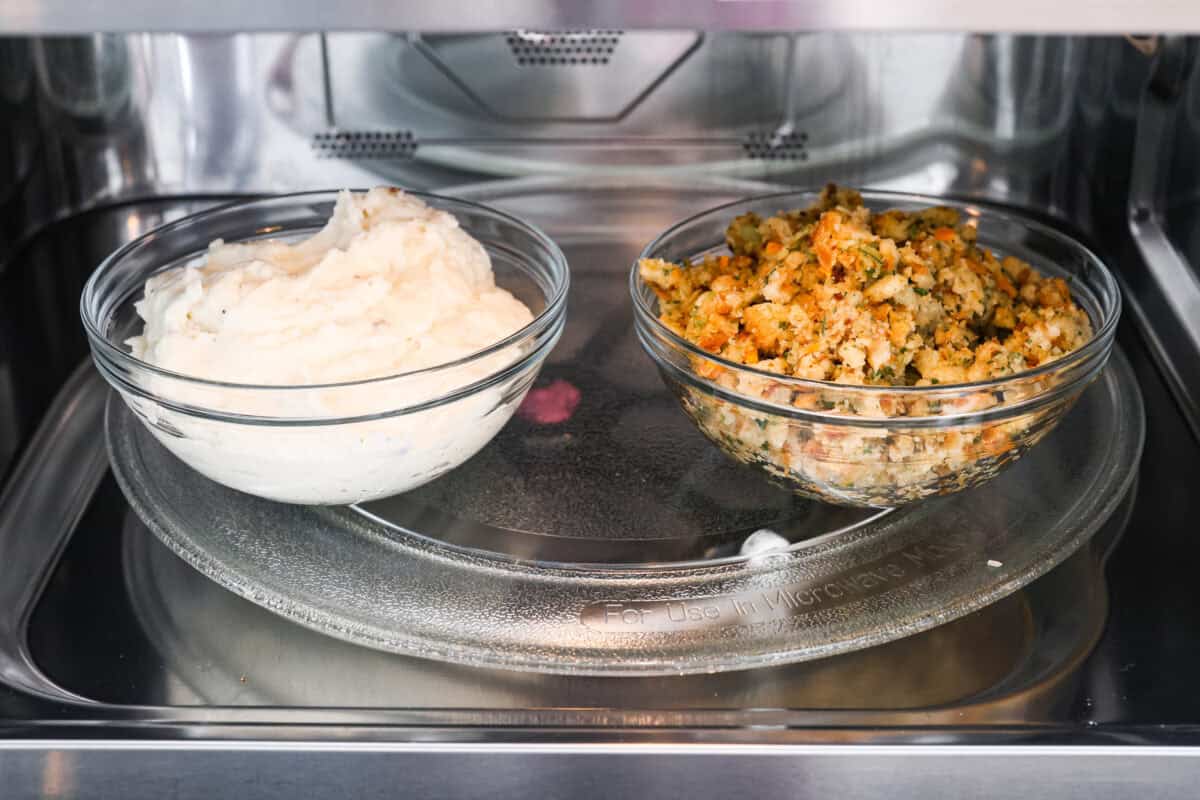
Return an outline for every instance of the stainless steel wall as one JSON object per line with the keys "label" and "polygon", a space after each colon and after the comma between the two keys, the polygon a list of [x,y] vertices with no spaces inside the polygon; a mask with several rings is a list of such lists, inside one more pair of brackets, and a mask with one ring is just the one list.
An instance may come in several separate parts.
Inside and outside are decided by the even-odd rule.
{"label": "stainless steel wall", "polygon": [[[35,169],[21,212],[26,228],[53,215],[141,196],[294,190],[388,179],[427,186],[483,177],[594,171],[704,172],[810,183],[835,180],[990,198],[1068,212],[1069,185],[1088,159],[1070,151],[1078,132],[1098,117],[1134,112],[1156,54],[1120,38],[943,34],[773,34],[594,31],[557,36],[524,31],[507,34],[116,35],[0,39],[0,102],[15,110],[0,127],[0,187]],[[1107,154],[1106,170],[1128,169],[1128,155]]]}

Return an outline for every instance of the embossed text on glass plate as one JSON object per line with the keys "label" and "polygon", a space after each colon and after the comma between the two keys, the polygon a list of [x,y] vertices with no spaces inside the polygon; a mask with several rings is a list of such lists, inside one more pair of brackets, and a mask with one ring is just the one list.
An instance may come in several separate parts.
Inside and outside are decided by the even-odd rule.
{"label": "embossed text on glass plate", "polygon": [[963,533],[909,545],[865,566],[823,578],[699,598],[640,600],[603,600],[590,603],[581,610],[580,619],[588,628],[609,633],[667,632],[730,626],[742,626],[800,616],[885,593],[930,575],[970,554],[972,539]]}

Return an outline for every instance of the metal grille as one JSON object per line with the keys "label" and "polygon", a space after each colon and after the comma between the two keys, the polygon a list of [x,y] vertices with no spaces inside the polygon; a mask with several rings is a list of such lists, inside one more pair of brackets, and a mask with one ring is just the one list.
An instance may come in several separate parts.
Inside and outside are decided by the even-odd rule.
{"label": "metal grille", "polygon": [[742,148],[748,158],[763,160],[791,160],[806,161],[808,157],[806,146],[809,137],[805,131],[758,131],[749,133],[742,141]]}
{"label": "metal grille", "polygon": [[407,130],[392,130],[390,131],[334,131],[318,133],[313,136],[311,145],[318,158],[335,158],[365,160],[370,159],[407,159],[413,156],[418,146],[417,142],[412,132]]}
{"label": "metal grille", "polygon": [[623,34],[620,30],[602,30],[542,31],[520,30],[509,32],[505,38],[518,66],[600,66],[608,64],[611,57]]}

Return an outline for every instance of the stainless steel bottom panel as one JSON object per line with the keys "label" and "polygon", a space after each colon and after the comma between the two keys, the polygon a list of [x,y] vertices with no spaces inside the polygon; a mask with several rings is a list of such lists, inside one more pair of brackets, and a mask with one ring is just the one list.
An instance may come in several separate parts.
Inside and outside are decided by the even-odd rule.
{"label": "stainless steel bottom panel", "polygon": [[1164,800],[1195,797],[1194,784],[1200,769],[1200,752],[1103,748],[1010,748],[1002,752],[932,745],[918,748],[808,747],[587,747],[467,748],[430,745],[409,748],[337,747],[213,747],[81,749],[58,743],[50,749],[0,750],[0,772],[17,777],[5,797],[119,797],[131,799],[172,797],[241,797],[458,798],[462,799],[646,797],[871,798],[919,797],[925,800],[964,798],[1098,800],[1146,795]]}

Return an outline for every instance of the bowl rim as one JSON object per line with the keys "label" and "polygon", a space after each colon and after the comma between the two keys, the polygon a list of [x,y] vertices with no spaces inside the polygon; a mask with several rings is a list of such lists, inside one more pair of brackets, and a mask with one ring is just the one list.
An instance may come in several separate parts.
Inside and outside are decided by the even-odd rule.
{"label": "bowl rim", "polygon": [[[545,307],[527,324],[495,343],[451,361],[418,369],[350,381],[314,384],[254,384],[209,379],[166,369],[138,358],[111,341],[89,309],[89,301],[94,301],[99,281],[134,250],[151,244],[153,240],[178,229],[231,211],[260,205],[335,201],[342,192],[361,193],[367,189],[332,189],[261,195],[222,203],[151,229],[109,254],[92,272],[82,290],[79,305],[80,316],[90,342],[103,356],[172,380],[208,387],[248,391],[289,392],[351,388],[450,371],[485,358],[535,336],[560,318],[565,308],[570,282],[570,271],[567,259],[558,244],[534,224],[489,205],[446,195],[394,187],[438,210],[452,212],[439,204],[463,206],[484,212],[530,235],[549,251],[553,294],[547,297]],[[287,233],[287,229],[277,228],[263,233]],[[515,363],[523,363],[531,354],[526,354]]]}
{"label": "bowl rim", "polygon": [[[1036,378],[1051,372],[1059,371],[1108,352],[1122,311],[1122,296],[1118,282],[1103,260],[1087,245],[1055,228],[1001,205],[981,200],[967,200],[915,193],[880,190],[860,190],[865,205],[872,200],[909,202],[951,207],[985,221],[987,216],[1008,218],[1043,235],[1078,249],[1098,272],[1105,291],[1113,297],[1112,311],[1083,346],[1061,357],[1012,375],[973,382],[941,383],[925,386],[900,386],[849,384],[786,375],[735,362],[703,349],[675,333],[662,322],[645,301],[639,289],[643,283],[639,271],[639,262],[683,228],[707,216],[728,213],[732,209],[755,203],[790,198],[815,200],[821,190],[798,189],[750,196],[712,207],[674,223],[643,247],[634,261],[629,276],[629,288],[637,322],[649,324],[672,345],[690,354],[713,362],[726,369],[772,380],[779,385],[815,391],[864,393],[870,395],[895,395],[918,398],[967,392],[992,391],[1018,381]],[[846,415],[829,415],[811,412],[824,418],[845,419]],[[890,419],[915,420],[919,417],[898,417]],[[659,356],[651,350],[652,357],[658,362]],[[750,397],[736,392],[738,397]]]}

